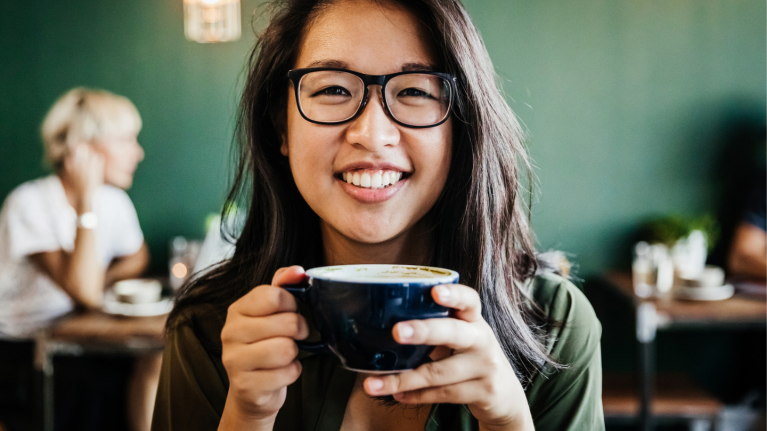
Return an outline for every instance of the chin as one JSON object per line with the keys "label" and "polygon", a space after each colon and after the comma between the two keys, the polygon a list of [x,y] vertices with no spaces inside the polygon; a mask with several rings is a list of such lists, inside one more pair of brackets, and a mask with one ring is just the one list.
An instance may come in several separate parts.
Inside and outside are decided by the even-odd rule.
{"label": "chin", "polygon": [[129,189],[132,185],[133,177],[129,178],[112,178],[106,179],[105,183],[112,186],[125,190]]}
{"label": "chin", "polygon": [[381,224],[375,224],[375,226],[365,225],[351,226],[347,225],[345,229],[340,230],[343,235],[358,242],[370,245],[383,243],[394,238],[399,235],[400,231],[392,232],[388,230],[374,229],[369,229],[372,227],[377,227]]}

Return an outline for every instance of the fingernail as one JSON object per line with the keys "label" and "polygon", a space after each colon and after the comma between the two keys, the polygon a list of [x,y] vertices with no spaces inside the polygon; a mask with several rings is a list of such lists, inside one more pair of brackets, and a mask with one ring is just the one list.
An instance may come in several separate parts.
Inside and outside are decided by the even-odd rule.
{"label": "fingernail", "polygon": [[382,389],[384,385],[383,381],[381,379],[373,378],[369,378],[368,381],[368,386],[369,390],[376,392]]}
{"label": "fingernail", "polygon": [[437,295],[441,301],[448,301],[451,295],[450,289],[446,286],[437,286],[435,288]]}
{"label": "fingernail", "polygon": [[400,339],[407,339],[413,336],[414,332],[414,331],[413,327],[407,324],[401,323],[399,324],[398,325],[398,332]]}

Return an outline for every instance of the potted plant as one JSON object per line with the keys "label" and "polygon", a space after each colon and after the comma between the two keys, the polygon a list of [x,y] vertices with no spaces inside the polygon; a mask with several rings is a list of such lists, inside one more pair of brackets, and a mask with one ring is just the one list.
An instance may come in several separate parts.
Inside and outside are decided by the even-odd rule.
{"label": "potted plant", "polygon": [[691,216],[674,214],[672,215],[653,218],[643,223],[640,232],[640,239],[650,244],[664,244],[668,249],[677,275],[683,278],[696,278],[704,269],[708,251],[712,249],[719,235],[718,222],[709,214],[698,216]]}

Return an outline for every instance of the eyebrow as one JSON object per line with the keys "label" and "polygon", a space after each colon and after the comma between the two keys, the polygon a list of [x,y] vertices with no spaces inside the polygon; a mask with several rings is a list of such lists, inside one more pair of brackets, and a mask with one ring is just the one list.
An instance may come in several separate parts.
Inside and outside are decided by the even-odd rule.
{"label": "eyebrow", "polygon": [[[343,61],[330,59],[316,60],[305,67],[310,68],[322,67],[344,69],[350,69],[347,63]],[[435,70],[434,66],[430,64],[417,62],[412,62],[403,64],[401,70],[404,72],[418,71],[425,72],[431,72]]]}
{"label": "eyebrow", "polygon": [[349,69],[348,64],[342,61],[329,59],[325,59],[319,60],[313,62],[306,66],[306,68],[310,68],[323,67],[332,68]]}
{"label": "eyebrow", "polygon": [[435,67],[433,65],[425,63],[407,63],[402,66],[402,72],[416,71],[425,72],[431,72],[435,71]]}

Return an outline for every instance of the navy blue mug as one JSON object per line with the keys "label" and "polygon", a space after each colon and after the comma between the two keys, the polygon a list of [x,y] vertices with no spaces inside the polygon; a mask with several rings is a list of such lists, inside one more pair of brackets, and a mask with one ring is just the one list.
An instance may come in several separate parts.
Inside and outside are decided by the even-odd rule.
{"label": "navy blue mug", "polygon": [[313,321],[321,336],[321,341],[316,343],[297,342],[299,349],[315,353],[331,351],[340,359],[342,366],[353,371],[390,373],[413,369],[424,363],[434,347],[423,345],[403,345],[396,342],[392,334],[393,325],[402,321],[449,317],[449,309],[436,303],[431,296],[432,286],[457,283],[460,279],[457,272],[440,268],[420,266],[372,264],[368,265],[346,265],[314,268],[307,271],[307,283],[303,285],[282,286],[312,309]]}

